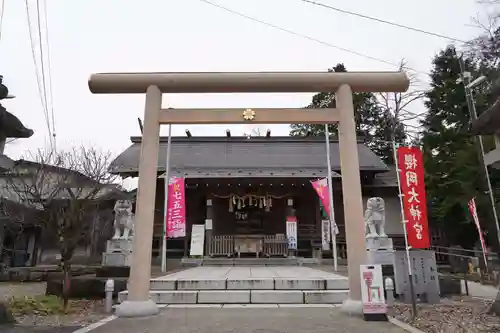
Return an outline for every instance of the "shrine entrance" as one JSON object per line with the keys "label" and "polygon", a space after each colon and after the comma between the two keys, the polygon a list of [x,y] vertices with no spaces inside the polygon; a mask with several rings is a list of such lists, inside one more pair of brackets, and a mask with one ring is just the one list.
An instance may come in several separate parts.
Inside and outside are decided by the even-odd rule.
{"label": "shrine entrance", "polygon": [[[136,220],[133,244],[133,256],[130,274],[128,299],[117,308],[117,315],[130,317],[151,315],[159,312],[159,308],[149,297],[151,270],[151,253],[154,217],[160,126],[164,124],[287,124],[300,123],[313,124],[338,123],[341,167],[341,174],[347,245],[349,288],[349,298],[344,305],[348,312],[362,312],[359,266],[366,263],[366,254],[363,250],[365,240],[362,197],[352,92],[405,92],[409,86],[409,81],[404,72],[350,72],[346,73],[326,72],[194,73],[105,73],[93,74],[89,80],[90,91],[99,94],[146,94],[143,134],[139,167],[139,180],[136,205]],[[305,109],[301,108],[225,109],[162,109],[162,93],[295,93],[335,92],[336,98],[336,108]]]}

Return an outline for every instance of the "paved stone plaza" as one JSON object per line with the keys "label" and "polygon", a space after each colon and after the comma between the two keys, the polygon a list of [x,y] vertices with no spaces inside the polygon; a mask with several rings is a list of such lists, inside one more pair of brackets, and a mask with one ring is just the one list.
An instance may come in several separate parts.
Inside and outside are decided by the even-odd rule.
{"label": "paved stone plaza", "polygon": [[388,322],[366,322],[359,318],[342,314],[339,308],[311,307],[288,307],[276,307],[256,308],[249,306],[238,308],[226,308],[222,307],[214,308],[164,308],[159,315],[153,317],[128,319],[122,318],[116,319],[92,331],[92,333],[179,333],[338,333],[404,333],[404,330]]}

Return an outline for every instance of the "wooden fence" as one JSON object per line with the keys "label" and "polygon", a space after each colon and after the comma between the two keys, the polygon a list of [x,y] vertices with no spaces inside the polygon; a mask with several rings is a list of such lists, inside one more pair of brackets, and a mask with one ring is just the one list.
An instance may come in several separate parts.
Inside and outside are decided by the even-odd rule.
{"label": "wooden fence", "polygon": [[276,235],[268,235],[264,236],[264,255],[269,257],[280,256],[287,257],[288,253],[288,242],[284,234],[280,234]]}
{"label": "wooden fence", "polygon": [[[235,244],[235,237],[232,235],[219,235],[211,237],[208,248],[208,255],[211,257],[223,256],[230,257],[236,253]],[[263,255],[269,257],[274,257],[279,256],[286,257],[288,254],[288,242],[285,235],[281,234],[276,235],[267,235],[263,236]]]}
{"label": "wooden fence", "polygon": [[209,256],[225,256],[229,257],[233,255],[235,251],[234,246],[234,237],[231,235],[221,235],[217,236],[212,236],[212,238],[209,247]]}

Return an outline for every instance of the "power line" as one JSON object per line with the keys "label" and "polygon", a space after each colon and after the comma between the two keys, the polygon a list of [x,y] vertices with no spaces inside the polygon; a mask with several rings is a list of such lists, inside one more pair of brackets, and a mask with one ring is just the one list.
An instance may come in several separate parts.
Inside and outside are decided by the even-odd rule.
{"label": "power line", "polygon": [[463,43],[469,43],[460,39],[429,31],[417,28],[412,27],[397,23],[370,16],[359,13],[346,10],[342,9],[329,5],[310,0],[298,0],[300,1],[335,11],[346,14],[359,17],[365,19],[370,20],[404,29],[413,31],[432,36],[446,39],[451,41]]}
{"label": "power line", "polygon": [[[43,5],[44,28],[45,32],[47,52],[47,66],[48,86],[50,101],[51,114],[52,128],[52,134],[54,142],[54,149],[56,149],[56,133],[55,118],[53,101],[54,101],[53,97],[51,69],[50,43],[49,42],[48,22],[47,9],[47,0],[44,0]],[[42,42],[40,38],[40,47],[42,50]],[[43,56],[42,61],[43,63]]]}
{"label": "power line", "polygon": [[1,42],[2,35],[3,21],[4,17],[5,5],[5,0],[0,0],[1,4],[0,5],[0,40]]}
{"label": "power line", "polygon": [[[256,18],[242,13],[238,11],[231,9],[208,0],[197,0],[204,3],[205,3],[223,10],[233,14],[262,24],[289,34],[321,44],[325,46],[333,48],[352,54],[368,59],[400,68],[401,64],[375,57],[359,52],[338,46],[307,35],[298,33],[294,31],[287,29],[265,21]],[[424,74],[428,76],[428,73],[410,68],[407,68],[415,72]]]}
{"label": "power line", "polygon": [[[234,10],[207,0],[197,0],[199,1],[221,9],[230,13],[262,24],[298,37],[319,43],[319,44],[344,51],[355,55],[386,64],[397,67],[397,68],[401,68],[402,64],[395,63],[382,59],[374,57],[358,52],[349,49],[343,48],[321,40],[302,34],[296,32],[256,18],[242,13],[238,11]],[[418,115],[405,109],[406,115],[411,115],[415,118],[421,117],[425,115]],[[417,70],[410,67],[404,67],[417,73],[421,73],[429,76],[429,73]],[[415,76],[414,79],[417,81],[421,81]],[[407,120],[412,120],[411,117]]]}
{"label": "power line", "polygon": [[43,93],[43,97],[45,102],[45,105],[47,109],[47,114],[48,112],[48,102],[47,98],[46,79],[45,73],[44,58],[43,48],[42,35],[41,22],[40,1],[38,0],[36,1],[37,23],[38,41],[40,53],[40,61],[42,80]]}
{"label": "power line", "polygon": [[[43,84],[42,84],[38,69],[38,64],[36,58],[37,58],[36,53],[36,49],[34,41],[31,20],[29,10],[29,5],[28,0],[25,0],[26,15],[28,27],[29,36],[30,40],[32,57],[34,66],[37,83],[38,88],[39,96],[42,106],[49,135],[49,140],[53,148],[51,130],[50,123],[47,104],[46,103],[46,99],[44,99],[44,94],[42,90]],[[42,61],[43,63],[43,58]]]}

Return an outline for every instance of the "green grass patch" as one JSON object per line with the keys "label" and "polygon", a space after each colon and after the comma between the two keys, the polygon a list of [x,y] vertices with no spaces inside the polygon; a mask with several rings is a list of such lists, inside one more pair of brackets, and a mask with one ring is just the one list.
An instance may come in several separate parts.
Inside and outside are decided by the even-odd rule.
{"label": "green grass patch", "polygon": [[[30,296],[17,297],[13,297],[8,300],[8,305],[14,316],[25,315],[37,315],[44,316],[61,314],[65,314],[61,299],[56,296],[52,296],[38,295],[40,296],[28,297]],[[68,310],[71,312],[71,303]]]}

